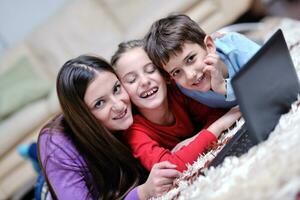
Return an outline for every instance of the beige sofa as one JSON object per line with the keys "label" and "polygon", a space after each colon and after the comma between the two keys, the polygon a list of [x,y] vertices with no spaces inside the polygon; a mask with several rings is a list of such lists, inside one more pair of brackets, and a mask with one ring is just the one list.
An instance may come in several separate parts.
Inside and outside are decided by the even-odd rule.
{"label": "beige sofa", "polygon": [[[5,99],[2,95],[0,102],[2,111],[1,116],[5,114],[8,115],[0,121],[0,199],[5,199],[9,197],[29,182],[35,179],[36,175],[30,163],[19,156],[16,150],[17,145],[21,143],[28,143],[32,141],[36,141],[38,131],[48,118],[58,112],[59,108],[54,89],[54,85],[55,75],[46,71],[47,67],[39,62],[24,43],[20,45],[7,52],[0,61],[0,77],[8,77],[15,80],[4,82],[6,88],[1,87],[0,91],[6,95]],[[25,69],[18,74],[8,73],[14,70],[17,71],[22,68]],[[39,85],[34,87],[34,84]]]}
{"label": "beige sofa", "polygon": [[[171,1],[163,0],[149,0],[145,1],[125,0],[103,0],[99,1],[90,0],[86,1],[75,1],[66,5],[63,9],[45,23],[32,32],[24,41],[7,51],[0,61],[0,75],[7,72],[18,60],[25,57],[30,64],[34,73],[44,81],[48,81],[52,86],[47,95],[23,106],[4,120],[0,122],[0,199],[6,199],[11,197],[18,191],[22,190],[26,184],[32,183],[36,176],[29,161],[23,160],[16,151],[16,145],[23,143],[27,143],[31,141],[35,141],[38,133],[43,124],[60,110],[55,93],[54,87],[56,75],[59,68],[67,59],[83,53],[96,53],[103,56],[108,59],[116,49],[118,43],[125,40],[142,37],[148,29],[153,21],[170,13],[186,13],[199,23],[206,32],[210,33],[222,27],[231,23],[251,7],[251,0],[236,1],[233,5],[230,0],[188,0],[184,1],[178,0]],[[230,7],[226,6],[230,3]]]}

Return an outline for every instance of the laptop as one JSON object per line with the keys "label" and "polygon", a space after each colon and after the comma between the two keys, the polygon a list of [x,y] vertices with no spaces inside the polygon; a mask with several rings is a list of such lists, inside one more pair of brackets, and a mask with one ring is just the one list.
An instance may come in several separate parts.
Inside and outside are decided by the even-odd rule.
{"label": "laptop", "polygon": [[298,78],[286,43],[282,32],[279,28],[261,48],[245,65],[232,79],[232,84],[238,104],[245,120],[244,124],[241,128],[230,140],[218,154],[210,164],[210,166],[216,166],[223,162],[224,158],[227,156],[239,156],[245,153],[253,146],[267,139],[270,134],[278,122],[281,115],[289,111],[292,103],[297,100],[297,96],[300,92],[300,87]]}

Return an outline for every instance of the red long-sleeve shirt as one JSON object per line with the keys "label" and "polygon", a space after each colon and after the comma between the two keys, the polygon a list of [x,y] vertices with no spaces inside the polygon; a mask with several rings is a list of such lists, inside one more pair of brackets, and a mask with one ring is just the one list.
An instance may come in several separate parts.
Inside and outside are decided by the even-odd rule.
{"label": "red long-sleeve shirt", "polygon": [[[128,143],[131,148],[133,155],[140,160],[144,167],[150,171],[154,164],[163,161],[168,161],[177,165],[177,169],[180,171],[186,170],[186,163],[192,164],[198,157],[202,153],[203,153],[208,146],[217,139],[211,132],[205,129],[212,123],[224,114],[224,110],[211,108],[204,105],[184,95],[178,90],[176,86],[172,85],[168,87],[168,97],[169,105],[175,118],[175,122],[173,125],[167,126],[160,125],[153,123],[146,119],[141,114],[136,114],[134,117],[134,123],[128,130],[123,133],[123,138],[127,144]],[[199,125],[203,128],[198,136],[188,145],[173,153],[171,151],[178,143],[187,138],[191,137],[196,134],[195,125]]]}

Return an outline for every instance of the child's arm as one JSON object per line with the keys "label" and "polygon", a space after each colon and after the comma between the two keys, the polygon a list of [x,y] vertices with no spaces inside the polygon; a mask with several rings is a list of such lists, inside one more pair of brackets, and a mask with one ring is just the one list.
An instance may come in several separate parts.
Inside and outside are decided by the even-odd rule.
{"label": "child's arm", "polygon": [[183,147],[188,145],[197,137],[199,133],[195,135],[182,141],[175,146],[171,151],[173,153],[179,150]]}
{"label": "child's arm", "polygon": [[149,129],[145,129],[141,126],[133,126],[123,135],[124,139],[128,144],[131,147],[132,153],[136,158],[140,160],[143,166],[149,171],[150,171],[154,164],[160,162],[164,161],[168,161],[178,166],[176,170],[183,171],[187,169],[187,164],[191,164],[197,159],[200,154],[204,152],[209,145],[216,141],[216,136],[208,130],[202,130],[200,134],[187,146],[185,146],[176,152],[173,153],[168,149],[164,147],[158,142],[149,136],[155,134],[153,130]]}
{"label": "child's arm", "polygon": [[[240,69],[244,67],[244,66],[253,56],[260,48],[260,45],[249,39],[245,36],[241,34],[235,32],[230,34],[231,37],[229,37],[230,41],[236,48],[234,51],[233,50],[229,56],[231,61],[231,62],[236,63],[233,68],[234,74],[232,75],[235,75]],[[228,101],[235,100],[235,97],[233,89],[231,84],[231,80],[232,76],[227,79],[227,91],[226,100]]]}
{"label": "child's arm", "polygon": [[[146,129],[141,126],[133,126],[124,134],[124,138],[131,148],[133,155],[140,160],[144,167],[150,171],[153,165],[156,163],[164,161],[168,161],[178,166],[176,170],[183,171],[187,169],[187,164],[192,164],[211,144],[217,140],[217,138],[221,133],[223,131],[230,127],[240,116],[239,111],[235,109],[231,110],[219,119],[212,123],[211,123],[210,119],[207,119],[207,124],[209,124],[208,129],[202,129],[197,135],[188,145],[184,146],[175,152],[163,147],[159,143],[148,135],[154,135],[153,130],[149,129]],[[210,113],[213,115],[215,113]]]}
{"label": "child's arm", "polygon": [[[220,134],[231,126],[241,117],[241,113],[238,107],[237,106],[232,108],[228,112],[216,121],[210,125],[207,129],[216,135],[216,137],[219,137]],[[175,152],[179,150],[183,147],[188,145],[201,133],[198,133],[192,137],[184,140],[176,145],[172,150],[172,152]]]}
{"label": "child's arm", "polygon": [[230,127],[241,117],[241,113],[238,106],[234,106],[236,107],[231,108],[228,112],[216,121],[207,128],[210,131],[216,135],[216,137],[220,137],[219,136],[222,132],[226,130]]}
{"label": "child's arm", "polygon": [[204,62],[206,65],[204,68],[203,72],[209,74],[211,78],[211,88],[214,92],[226,95],[227,91],[225,77],[226,79],[227,73],[227,68],[225,64],[223,63],[217,53],[209,53],[206,57],[204,61]]}
{"label": "child's arm", "polygon": [[[222,44],[227,46],[230,50],[226,55],[232,65],[230,67],[232,72],[233,73],[229,74],[222,73],[222,78],[220,75],[222,71],[221,69],[223,68],[222,63],[218,57],[210,55],[207,56],[204,62],[208,65],[206,71],[211,72],[212,79],[211,80],[212,89],[218,93],[225,94],[227,101],[231,101],[235,100],[235,95],[231,83],[231,79],[248,61],[259,49],[261,47],[253,41],[241,34],[233,32],[230,33],[228,33],[218,41],[220,46]],[[229,66],[226,66],[227,70]]]}
{"label": "child's arm", "polygon": [[[212,90],[216,92],[221,94],[226,95],[227,90],[226,87],[226,82],[224,78],[225,77],[227,76],[227,68],[225,64],[221,60],[219,56],[216,52],[212,53],[208,53],[208,54],[205,59],[204,62],[206,65],[206,67],[204,69],[204,73],[206,72],[210,73],[211,79],[211,84]],[[214,40],[218,38],[221,38],[225,36],[226,34],[224,33],[216,32],[211,35],[211,36]]]}

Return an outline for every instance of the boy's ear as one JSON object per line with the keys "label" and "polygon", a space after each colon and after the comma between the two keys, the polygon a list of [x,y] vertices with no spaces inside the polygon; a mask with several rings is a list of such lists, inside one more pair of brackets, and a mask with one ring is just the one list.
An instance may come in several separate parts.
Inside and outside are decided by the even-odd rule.
{"label": "boy's ear", "polygon": [[204,43],[206,47],[206,49],[208,52],[209,53],[215,53],[216,51],[216,47],[212,38],[210,35],[206,35],[206,37],[204,39]]}

